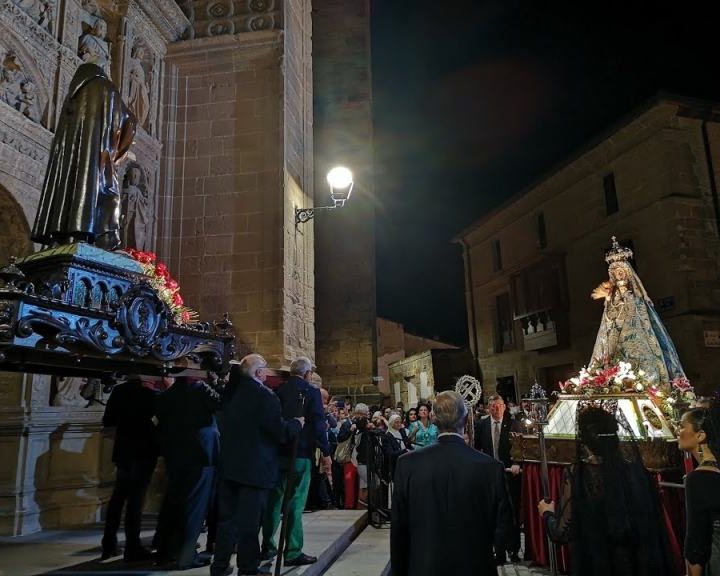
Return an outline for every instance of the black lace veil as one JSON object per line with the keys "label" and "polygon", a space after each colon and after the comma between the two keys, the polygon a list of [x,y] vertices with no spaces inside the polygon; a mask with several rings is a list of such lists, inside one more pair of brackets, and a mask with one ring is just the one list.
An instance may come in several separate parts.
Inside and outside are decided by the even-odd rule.
{"label": "black lace veil", "polygon": [[577,575],[630,576],[670,576],[672,572],[657,486],[652,476],[644,467],[637,440],[617,400],[598,400],[590,399],[579,402],[576,417],[576,461],[566,472],[561,489],[560,508],[556,517],[554,538],[572,543],[574,571]]}

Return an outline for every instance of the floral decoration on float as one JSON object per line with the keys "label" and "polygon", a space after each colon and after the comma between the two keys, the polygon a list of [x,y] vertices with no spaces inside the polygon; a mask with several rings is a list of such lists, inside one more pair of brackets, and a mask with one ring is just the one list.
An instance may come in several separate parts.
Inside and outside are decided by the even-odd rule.
{"label": "floral decoration on float", "polygon": [[188,324],[196,322],[199,317],[197,312],[186,306],[180,293],[179,283],[173,278],[165,264],[158,261],[155,253],[148,251],[141,251],[128,248],[123,251],[140,264],[144,273],[148,278],[148,284],[157,292],[158,296],[168,307],[176,324]]}
{"label": "floral decoration on float", "polygon": [[590,396],[599,395],[647,394],[662,411],[666,415],[671,418],[676,416],[680,408],[686,407],[695,400],[694,388],[686,377],[678,377],[671,381],[669,387],[656,384],[647,380],[645,372],[641,369],[634,369],[631,363],[622,361],[616,364],[604,367],[583,367],[577,376],[559,383],[561,394]]}

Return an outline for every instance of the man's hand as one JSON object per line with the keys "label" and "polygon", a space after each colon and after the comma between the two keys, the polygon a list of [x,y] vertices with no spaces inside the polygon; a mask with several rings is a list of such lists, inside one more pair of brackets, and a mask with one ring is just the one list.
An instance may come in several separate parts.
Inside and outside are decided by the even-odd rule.
{"label": "man's hand", "polygon": [[327,475],[330,479],[332,476],[332,459],[329,455],[322,457],[321,466],[321,473]]}
{"label": "man's hand", "polygon": [[510,468],[510,472],[515,476],[519,475],[522,471],[520,466],[517,464],[513,464]]}
{"label": "man's hand", "polygon": [[555,513],[555,505],[554,501],[547,503],[543,498],[538,504],[538,510],[541,516],[542,516],[547,512]]}
{"label": "man's hand", "polygon": [[350,428],[351,433],[352,432],[354,432],[358,429],[357,428],[356,424],[352,424]]}
{"label": "man's hand", "polygon": [[296,417],[295,420],[297,420],[301,425],[301,427],[304,427],[305,422],[305,418],[303,417]]}

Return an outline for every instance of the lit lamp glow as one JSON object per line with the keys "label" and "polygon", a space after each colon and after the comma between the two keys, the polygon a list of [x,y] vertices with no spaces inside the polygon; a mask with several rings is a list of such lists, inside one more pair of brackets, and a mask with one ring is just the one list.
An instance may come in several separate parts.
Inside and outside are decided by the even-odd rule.
{"label": "lit lamp glow", "polygon": [[312,208],[296,208],[295,213],[295,219],[296,225],[305,223],[314,218],[315,211],[320,210],[329,210],[343,207],[350,197],[354,185],[352,172],[348,168],[341,166],[337,166],[329,171],[326,178],[330,189],[330,194],[333,204],[326,206],[320,206]]}

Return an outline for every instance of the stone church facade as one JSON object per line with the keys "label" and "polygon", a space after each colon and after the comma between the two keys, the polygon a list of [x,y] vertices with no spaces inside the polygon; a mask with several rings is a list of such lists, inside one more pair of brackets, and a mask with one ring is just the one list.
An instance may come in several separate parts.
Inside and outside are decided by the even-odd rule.
{"label": "stone church facade", "polygon": [[[369,10],[346,11],[355,2],[293,0],[73,0],[0,0],[0,263],[36,250],[28,237],[38,204],[54,129],[73,73],[84,60],[103,65],[140,122],[131,157],[122,165],[123,238],[127,246],[156,251],[180,283],[183,299],[207,321],[228,312],[236,330],[238,355],[253,351],[263,354],[274,368],[286,367],[299,354],[316,358],[326,382],[332,389],[336,376],[333,344],[343,335],[337,325],[352,315],[374,314],[374,257],[358,260],[364,288],[354,295],[359,314],[334,297],[333,275],[317,274],[316,256],[328,271],[362,255],[352,251],[359,237],[372,254],[373,203],[369,60]],[[99,521],[113,485],[112,442],[101,433],[103,390],[91,383],[42,375],[0,373],[0,535],[11,535]],[[325,203],[324,175],[315,174],[331,163],[344,162],[356,172],[358,207],[355,237],[332,238],[332,229],[317,233],[336,216],[350,218],[340,210],[321,221],[295,225],[295,209]],[[365,63],[350,70],[341,84],[333,79],[333,64],[346,57],[336,38],[315,57],[313,44],[338,24],[365,31],[361,44],[354,44],[352,59]],[[364,319],[350,342],[355,373],[343,372],[341,386],[372,383],[375,330],[364,330]],[[314,87],[332,91],[334,101],[323,107],[322,127],[314,127]],[[316,277],[330,284],[317,292],[329,313],[316,325]],[[350,134],[353,147],[338,148],[337,134]],[[335,242],[336,253],[315,252],[320,242]],[[362,86],[357,106],[346,94]],[[327,72],[320,80],[313,74],[314,65]],[[352,117],[359,119],[343,131],[342,124]],[[323,325],[324,340],[315,332]],[[323,193],[315,196],[316,180]]]}

